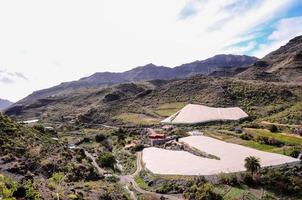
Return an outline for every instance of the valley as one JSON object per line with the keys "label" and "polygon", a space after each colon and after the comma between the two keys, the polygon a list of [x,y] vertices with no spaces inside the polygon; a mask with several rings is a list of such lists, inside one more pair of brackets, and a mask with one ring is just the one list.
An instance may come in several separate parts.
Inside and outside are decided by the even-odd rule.
{"label": "valley", "polygon": [[[300,200],[302,195],[302,167],[301,163],[302,143],[302,90],[300,57],[301,35],[284,46],[261,59],[244,56],[220,55],[204,60],[182,65],[175,68],[160,67],[152,65],[143,66],[123,73],[97,73],[89,77],[36,92],[8,107],[0,116],[0,194],[6,199],[102,199],[109,200],[137,199],[141,200],[156,199],[206,199],[244,199],[285,199]],[[183,108],[192,104],[218,108],[218,120],[213,119],[206,121],[173,123]],[[206,109],[202,112],[196,108],[188,115],[203,118],[214,115]],[[232,119],[239,108],[243,111],[242,117]],[[223,108],[237,108],[222,114]],[[162,121],[172,115],[171,120],[166,123]]]}

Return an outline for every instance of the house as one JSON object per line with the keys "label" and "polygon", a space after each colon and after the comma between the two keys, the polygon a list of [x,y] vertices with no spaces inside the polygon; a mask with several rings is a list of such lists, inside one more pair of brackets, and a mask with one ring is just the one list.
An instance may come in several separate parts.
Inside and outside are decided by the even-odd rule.
{"label": "house", "polygon": [[148,133],[148,138],[151,145],[152,146],[162,145],[169,141],[177,139],[176,138],[176,136],[167,136],[167,135],[163,133],[159,133],[155,130],[151,128],[149,128],[147,129]]}

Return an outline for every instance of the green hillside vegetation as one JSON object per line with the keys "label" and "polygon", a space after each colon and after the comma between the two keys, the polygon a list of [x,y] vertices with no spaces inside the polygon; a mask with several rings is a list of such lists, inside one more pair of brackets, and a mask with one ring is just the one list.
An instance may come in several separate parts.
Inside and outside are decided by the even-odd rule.
{"label": "green hillside vegetation", "polygon": [[25,118],[40,116],[41,120],[52,123],[56,122],[68,125],[72,121],[79,125],[95,125],[104,123],[121,124],[133,123],[147,125],[151,125],[176,112],[189,103],[201,104],[209,106],[217,106],[222,107],[239,106],[250,115],[250,120],[267,120],[273,122],[292,123],[297,124],[301,123],[300,103],[302,100],[302,86],[294,86],[283,83],[271,83],[259,81],[243,80],[232,78],[212,78],[204,76],[197,76],[186,79],[167,81],[159,84],[155,81],[149,82],[122,84],[104,88],[94,88],[83,90],[83,89],[59,95],[54,99],[33,102],[22,109],[22,114],[12,116]]}
{"label": "green hillside vegetation", "polygon": [[[6,197],[3,199],[13,199],[25,197],[29,199],[50,199],[54,198],[58,195],[63,199],[74,197],[75,199],[85,196],[88,198],[101,198],[108,196],[112,198],[127,199],[123,189],[110,181],[103,180],[103,177],[99,175],[83,152],[80,149],[70,150],[64,140],[57,141],[51,138],[58,136],[42,131],[42,125],[37,125],[31,128],[18,124],[8,117],[0,113],[0,163],[1,161],[0,169],[6,176],[0,175],[0,197]],[[85,182],[94,181],[98,183],[95,186],[87,187],[83,185],[83,181]],[[18,180],[23,181],[13,181],[12,178]]]}

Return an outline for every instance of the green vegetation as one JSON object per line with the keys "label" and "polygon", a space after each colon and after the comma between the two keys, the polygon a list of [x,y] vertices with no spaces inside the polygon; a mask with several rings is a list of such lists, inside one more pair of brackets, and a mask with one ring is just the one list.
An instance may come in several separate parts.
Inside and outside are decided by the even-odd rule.
{"label": "green vegetation", "polygon": [[260,167],[261,167],[260,164],[260,160],[258,158],[251,156],[246,158],[245,159],[245,163],[244,165],[247,171],[252,173],[253,174],[259,171]]}
{"label": "green vegetation", "polygon": [[99,165],[102,167],[114,169],[114,165],[116,164],[116,160],[113,154],[109,152],[104,152],[106,153],[103,153],[99,156],[98,161]]}
{"label": "green vegetation", "polygon": [[4,198],[2,199],[5,200],[13,200],[15,199],[13,195],[14,193],[17,189],[17,183],[13,181],[13,180],[3,176],[4,175],[0,174],[0,197]]}
{"label": "green vegetation", "polygon": [[302,137],[298,137],[294,135],[292,135],[292,136],[280,133],[273,133],[268,130],[264,129],[252,129],[248,128],[250,129],[246,129],[248,133],[252,134],[253,135],[265,137],[273,138],[282,142],[283,142],[288,145],[302,145]]}
{"label": "green vegetation", "polygon": [[136,179],[134,179],[138,186],[143,189],[147,190],[150,189],[149,187],[142,178],[138,175],[137,174],[134,178]]}
{"label": "green vegetation", "polygon": [[120,120],[125,123],[130,123],[138,125],[151,125],[158,124],[159,122],[159,120],[155,118],[142,114],[132,113],[122,113],[122,114],[115,116],[114,119],[119,120]]}
{"label": "green vegetation", "polygon": [[264,118],[264,119],[268,120],[272,122],[276,122],[288,124],[301,124],[302,108],[302,102],[301,100],[297,102],[285,109],[280,112],[278,112]]}
{"label": "green vegetation", "polygon": [[161,105],[157,108],[156,109],[155,113],[161,116],[166,117],[167,117],[175,113],[184,107],[187,104],[184,102],[175,102],[173,103],[166,103]]}
{"label": "green vegetation", "polygon": [[297,153],[302,150],[302,138],[298,136],[289,134],[279,133],[273,133],[266,129],[261,129],[258,125],[256,126],[253,125],[253,127],[259,127],[257,128],[245,128],[243,133],[236,133],[231,131],[219,130],[204,130],[205,134],[211,137],[233,143],[249,147],[263,151],[282,154],[294,157],[297,157]]}
{"label": "green vegetation", "polygon": [[67,177],[62,173],[54,173],[50,179],[49,180],[48,187],[52,190],[54,191],[54,195],[57,200],[60,200],[60,197],[64,195],[64,179]]}
{"label": "green vegetation", "polygon": [[27,200],[40,200],[41,196],[38,190],[37,189],[37,185],[31,180],[25,180],[20,184],[12,180],[12,178],[6,177],[1,174],[0,175],[0,199],[7,200],[12,200],[25,198]]}

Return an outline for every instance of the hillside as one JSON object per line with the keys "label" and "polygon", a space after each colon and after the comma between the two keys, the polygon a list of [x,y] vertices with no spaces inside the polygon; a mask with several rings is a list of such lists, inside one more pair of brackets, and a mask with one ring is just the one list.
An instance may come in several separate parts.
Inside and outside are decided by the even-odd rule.
{"label": "hillside", "polygon": [[81,80],[75,81],[62,83],[57,86],[35,92],[19,102],[17,103],[22,103],[27,102],[33,100],[40,99],[52,96],[59,96],[64,93],[65,94],[69,92],[73,91],[77,89],[84,89],[96,87],[103,87],[121,83],[140,81],[159,79],[162,80],[169,80],[177,78],[182,78],[191,76],[199,74],[208,74],[214,71],[223,69],[234,68],[246,67],[254,63],[258,59],[254,57],[236,55],[217,55],[213,57],[203,60],[185,64],[173,68],[161,66],[157,66],[153,64],[149,64],[131,69],[131,70],[120,73],[103,72],[99,72],[87,77],[79,79]]}
{"label": "hillside", "polygon": [[[41,99],[32,104],[24,106],[16,106],[8,110],[6,113],[17,118],[39,118],[46,121],[67,122],[65,123],[91,124],[98,125],[104,123],[118,124],[125,123],[131,118],[136,117],[157,122],[161,120],[166,115],[161,115],[159,111],[163,105],[169,105],[177,103],[183,105],[189,103],[204,104],[210,106],[219,106],[223,107],[234,106],[241,106],[254,119],[260,119],[280,112],[284,113],[298,102],[302,101],[302,86],[297,85],[269,83],[263,81],[241,80],[233,78],[213,78],[205,76],[195,76],[186,79],[166,81],[150,81],[138,83],[125,84],[115,85],[111,87],[76,91],[72,92],[67,95],[56,98]],[[277,122],[283,120],[289,123],[301,123],[300,112],[294,114],[287,113],[288,118],[277,118]]]}
{"label": "hillside", "polygon": [[292,39],[285,45],[274,51],[270,53],[260,60],[255,63],[254,65],[238,75],[238,77],[248,79],[260,79],[272,81],[289,81],[302,82],[302,36],[299,36]]}
{"label": "hillside", "polygon": [[[32,127],[28,127],[17,123],[8,117],[0,113],[0,184],[4,176],[8,177],[12,177],[15,182],[14,187],[10,187],[12,180],[4,177],[4,181],[8,181],[7,186],[9,190],[3,190],[3,185],[0,185],[0,196],[5,195],[9,197],[16,197],[11,199],[55,199],[57,187],[60,187],[60,196],[64,199],[70,199],[70,195],[78,197],[84,196],[90,199],[103,199],[107,196],[119,199],[126,199],[124,192],[120,187],[110,182],[104,181],[103,178],[92,165],[90,160],[81,149],[72,149],[68,148],[68,143],[54,138],[58,137],[57,133],[47,131],[42,125],[38,124]],[[96,185],[89,188],[83,186],[83,181],[88,182],[95,181]],[[59,184],[53,180],[57,178],[61,179]]]}
{"label": "hillside", "polygon": [[11,102],[5,99],[0,99],[0,111],[1,111],[7,108],[14,103],[12,102]]}

